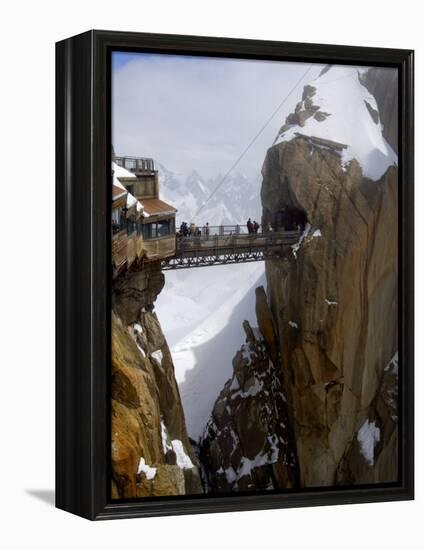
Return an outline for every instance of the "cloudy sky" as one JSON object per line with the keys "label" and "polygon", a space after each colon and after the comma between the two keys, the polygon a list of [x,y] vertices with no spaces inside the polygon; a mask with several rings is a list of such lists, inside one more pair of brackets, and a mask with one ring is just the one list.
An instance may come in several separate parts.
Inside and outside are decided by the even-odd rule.
{"label": "cloudy sky", "polygon": [[[170,170],[185,174],[195,170],[205,177],[214,177],[227,171],[257,134],[310,65],[302,63],[276,62],[155,54],[129,53],[113,53],[112,76],[112,142],[117,154],[152,157],[163,164]],[[259,174],[267,148],[271,145],[279,128],[300,97],[303,85],[317,76],[323,66],[313,65],[309,71],[238,165],[237,170],[251,177]]]}

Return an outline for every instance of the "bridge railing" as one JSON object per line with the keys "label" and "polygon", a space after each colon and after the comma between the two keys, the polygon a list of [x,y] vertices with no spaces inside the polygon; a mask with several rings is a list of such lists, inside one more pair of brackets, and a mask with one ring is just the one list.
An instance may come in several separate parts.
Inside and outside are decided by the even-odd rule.
{"label": "bridge railing", "polygon": [[209,226],[195,226],[193,234],[193,229],[191,226],[187,226],[187,231],[182,235],[181,230],[178,234],[178,236],[191,237],[200,237],[207,238],[213,236],[223,236],[232,235],[247,234],[248,232],[246,226],[238,225],[231,225]]}
{"label": "bridge railing", "polygon": [[209,226],[195,226],[194,231],[190,231],[190,226],[187,226],[187,232],[182,234],[181,230],[177,232],[177,237],[183,237],[187,238],[198,237],[205,239],[217,236],[217,237],[230,236],[264,234],[268,235],[274,233],[279,233],[284,232],[283,228],[272,230],[262,229],[261,225],[257,231],[249,232],[246,225],[231,225]]}
{"label": "bridge railing", "polygon": [[[199,231],[193,235],[187,235],[177,234],[176,243],[177,251],[188,250],[207,247],[220,248],[227,246],[244,246],[247,244],[264,244],[265,242],[271,244],[279,242],[285,239],[294,242],[299,238],[301,231],[297,230],[288,231],[283,229],[272,231],[252,233],[248,233],[246,228],[239,226],[214,226],[209,228],[209,232],[198,227]],[[232,229],[239,227],[240,231]]]}
{"label": "bridge railing", "polygon": [[153,172],[155,169],[154,160],[151,158],[142,157],[126,156],[115,156],[113,159],[115,163],[131,172]]}

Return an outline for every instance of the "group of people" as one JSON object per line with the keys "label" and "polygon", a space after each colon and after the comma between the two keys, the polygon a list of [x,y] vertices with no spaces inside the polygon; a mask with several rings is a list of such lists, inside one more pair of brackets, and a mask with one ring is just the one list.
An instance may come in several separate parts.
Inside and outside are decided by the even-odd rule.
{"label": "group of people", "polygon": [[252,222],[251,218],[249,218],[246,225],[247,225],[248,233],[250,234],[254,233],[258,233],[259,227],[260,229],[260,224],[258,224],[255,220]]}
{"label": "group of people", "polygon": [[[247,225],[248,233],[250,234],[254,234],[258,233],[260,226],[255,220],[253,221],[249,218],[246,225]],[[262,228],[262,232],[272,232],[273,228],[270,222],[267,222]]]}
{"label": "group of people", "polygon": [[177,236],[184,237],[198,237],[202,236],[202,231],[204,236],[209,237],[209,226],[208,222],[203,228],[197,227],[193,222],[187,225],[187,222],[183,221],[180,226],[179,233],[178,231]]}
{"label": "group of people", "polygon": [[[193,222],[189,224],[187,222],[183,221],[180,226],[179,230],[176,235],[179,237],[202,237],[209,238],[210,232],[210,227],[208,222],[202,227],[197,227]],[[261,226],[256,220],[249,218],[246,223],[247,229],[249,234],[257,234]],[[269,232],[273,231],[273,229],[270,222],[269,222],[263,226],[262,231]],[[235,226],[236,228],[235,234],[238,235],[240,232],[240,226]],[[223,230],[224,226],[221,226],[221,229]],[[222,235],[225,233],[222,231]]]}

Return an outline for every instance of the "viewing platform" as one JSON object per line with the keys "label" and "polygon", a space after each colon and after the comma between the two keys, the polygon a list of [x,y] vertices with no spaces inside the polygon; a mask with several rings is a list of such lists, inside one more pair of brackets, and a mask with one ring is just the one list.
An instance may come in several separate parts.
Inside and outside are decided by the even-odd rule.
{"label": "viewing platform", "polygon": [[271,257],[282,257],[290,251],[292,246],[299,242],[301,230],[283,230],[260,233],[248,233],[244,227],[238,226],[218,226],[200,229],[201,234],[196,236],[177,236],[174,256],[162,260],[162,270],[166,270],[201,267],[239,263],[246,263],[264,260]]}
{"label": "viewing platform", "polygon": [[262,261],[272,257],[283,257],[292,251],[292,247],[299,241],[306,219],[297,212],[283,212],[275,218],[273,227],[270,223],[260,231],[257,224],[251,226],[252,230],[249,232],[246,225],[197,226],[193,224],[182,223],[177,233],[176,220],[177,208],[160,199],[158,171],[152,158],[141,157],[113,156],[111,197],[112,201],[111,223],[112,235],[112,277],[115,278],[125,270],[141,267],[148,262],[160,262],[162,270],[180,269]]}
{"label": "viewing platform", "polygon": [[136,174],[139,173],[144,174],[149,173],[153,175],[156,171],[153,158],[129,156],[114,156],[113,161],[118,165],[132,173]]}

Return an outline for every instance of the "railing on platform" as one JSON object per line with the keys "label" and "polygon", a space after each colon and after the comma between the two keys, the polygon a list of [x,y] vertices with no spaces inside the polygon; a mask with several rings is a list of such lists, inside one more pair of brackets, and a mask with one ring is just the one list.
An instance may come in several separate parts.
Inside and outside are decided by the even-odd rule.
{"label": "railing on platform", "polygon": [[206,238],[212,236],[221,236],[244,235],[256,235],[263,234],[269,235],[274,233],[278,233],[294,231],[299,231],[299,227],[292,230],[286,230],[283,228],[269,229],[271,230],[263,229],[260,225],[257,231],[253,231],[249,232],[246,225],[231,225],[209,226],[188,226],[184,232],[181,228],[177,233],[177,236],[190,237],[199,237]]}
{"label": "railing on platform", "polygon": [[[181,251],[207,247],[216,248],[224,247],[228,245],[238,246],[236,245],[244,246],[247,244],[260,244],[266,242],[271,243],[284,240],[296,242],[300,235],[300,229],[288,231],[283,229],[276,231],[258,232],[248,233],[246,229],[240,226],[214,226],[208,231],[200,230],[205,228],[199,228],[198,233],[191,234],[185,236],[181,234],[177,234],[176,245],[177,252]],[[236,227],[236,230],[231,229]]]}
{"label": "railing on platform", "polygon": [[134,173],[139,172],[154,172],[155,170],[154,160],[151,158],[140,157],[128,156],[115,156],[113,159],[115,163],[129,171]]}

